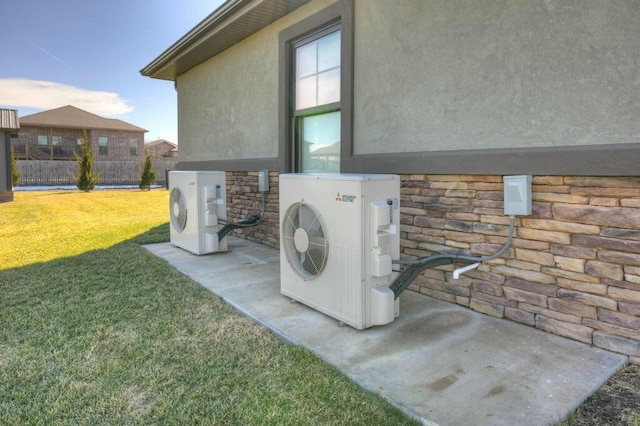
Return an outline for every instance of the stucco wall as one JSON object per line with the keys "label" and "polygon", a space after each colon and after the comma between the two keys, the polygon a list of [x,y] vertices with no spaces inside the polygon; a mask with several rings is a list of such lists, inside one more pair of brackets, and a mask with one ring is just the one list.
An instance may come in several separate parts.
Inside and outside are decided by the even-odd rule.
{"label": "stucco wall", "polygon": [[278,77],[280,71],[278,67],[278,39],[280,31],[335,2],[335,0],[323,0],[311,2],[213,58],[177,78],[178,104],[178,132],[180,144],[179,162],[260,158],[278,157]]}
{"label": "stucco wall", "polygon": [[518,147],[534,147],[637,142],[640,138],[640,60],[640,10],[637,0],[615,0],[604,2],[596,0],[530,1],[402,0],[402,6],[389,0],[355,0],[354,154]]}

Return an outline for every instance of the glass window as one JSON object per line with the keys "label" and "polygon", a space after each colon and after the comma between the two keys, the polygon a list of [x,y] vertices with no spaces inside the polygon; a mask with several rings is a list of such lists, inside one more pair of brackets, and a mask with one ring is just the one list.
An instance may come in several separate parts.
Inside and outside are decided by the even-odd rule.
{"label": "glass window", "polygon": [[52,144],[54,145],[58,145],[62,143],[62,137],[60,136],[52,136]]}
{"label": "glass window", "polygon": [[98,145],[99,149],[98,153],[101,155],[108,155],[108,138],[106,137],[99,137],[98,140]]}
{"label": "glass window", "polygon": [[37,141],[38,145],[48,145],[48,137],[45,135],[38,135],[37,137]]}
{"label": "glass window", "polygon": [[300,121],[301,146],[300,151],[300,162],[301,170],[305,172],[339,172],[340,168],[341,116],[340,111],[304,117]]}
{"label": "glass window", "polygon": [[130,139],[129,143],[130,155],[131,156],[138,156],[138,140],[136,139]]}
{"label": "glass window", "polygon": [[294,45],[295,75],[292,79],[295,93],[295,102],[294,113],[296,132],[294,152],[296,153],[296,172],[340,172],[341,120],[341,86],[341,29],[334,27],[326,30],[311,38],[307,38]]}
{"label": "glass window", "polygon": [[296,111],[340,101],[340,29],[320,38],[310,41],[296,48],[295,58],[296,62]]}

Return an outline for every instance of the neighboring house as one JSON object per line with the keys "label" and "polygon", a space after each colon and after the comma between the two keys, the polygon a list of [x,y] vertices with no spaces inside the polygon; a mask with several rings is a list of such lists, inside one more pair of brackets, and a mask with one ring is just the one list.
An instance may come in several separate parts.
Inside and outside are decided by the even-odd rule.
{"label": "neighboring house", "polygon": [[20,126],[17,110],[7,109],[0,109],[0,202],[13,201],[13,192],[11,162],[11,137],[16,135]]}
{"label": "neighboring house", "polygon": [[173,143],[163,139],[157,140],[145,143],[144,148],[145,153],[149,155],[154,158],[176,158],[178,154],[178,146]]}
{"label": "neighboring house", "polygon": [[518,218],[513,246],[505,255],[454,281],[451,266],[427,270],[413,283],[411,290],[627,355],[632,363],[640,364],[640,95],[640,9],[634,0],[611,3],[596,0],[535,2],[402,0],[229,0],[141,71],[144,76],[174,81],[178,99],[179,170],[227,170],[229,211],[246,211],[247,196],[256,201],[259,196],[247,191],[260,169],[272,171],[267,223],[245,232],[244,237],[278,247],[277,174],[317,170],[366,173],[396,173],[401,175],[401,255],[411,259],[444,250],[462,250],[478,255],[493,254],[506,240],[508,219],[503,215],[502,176],[533,174],[533,215]]}
{"label": "neighboring house", "polygon": [[147,130],[120,120],[104,118],[70,105],[26,116],[20,118],[21,126],[18,136],[13,142],[14,155],[16,159],[33,160],[75,160],[74,152],[79,153],[79,146],[86,130],[97,161],[136,161],[144,159],[144,135]]}

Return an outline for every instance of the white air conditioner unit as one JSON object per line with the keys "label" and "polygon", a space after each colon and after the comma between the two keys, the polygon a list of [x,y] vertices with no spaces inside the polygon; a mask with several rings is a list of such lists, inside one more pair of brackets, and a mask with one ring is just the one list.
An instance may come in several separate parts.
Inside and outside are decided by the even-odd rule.
{"label": "white air conditioner unit", "polygon": [[170,171],[169,175],[170,209],[170,243],[198,255],[212,253],[227,250],[226,237],[219,241],[217,232],[219,223],[226,220],[226,185],[225,172],[219,171]]}
{"label": "white air conditioner unit", "polygon": [[392,280],[392,259],[399,259],[399,211],[400,183],[398,175],[368,175],[346,174],[331,175],[311,174],[283,174],[279,176],[281,240],[280,260],[281,282],[281,293],[358,329],[390,323],[399,315],[398,300],[394,300],[394,294],[388,287]]}

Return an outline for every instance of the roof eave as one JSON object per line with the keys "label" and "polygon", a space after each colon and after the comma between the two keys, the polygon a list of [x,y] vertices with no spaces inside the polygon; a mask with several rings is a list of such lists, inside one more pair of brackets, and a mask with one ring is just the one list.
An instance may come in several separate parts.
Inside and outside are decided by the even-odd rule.
{"label": "roof eave", "polygon": [[48,128],[67,129],[90,130],[118,131],[138,133],[146,133],[149,131],[146,129],[137,127],[135,128],[124,128],[93,126],[82,126],[70,124],[62,124],[40,123],[26,123],[22,122],[22,127],[35,127]]}
{"label": "roof eave", "polygon": [[144,76],[173,81],[180,75],[255,33],[285,15],[298,8],[311,0],[228,0],[139,72]]}

